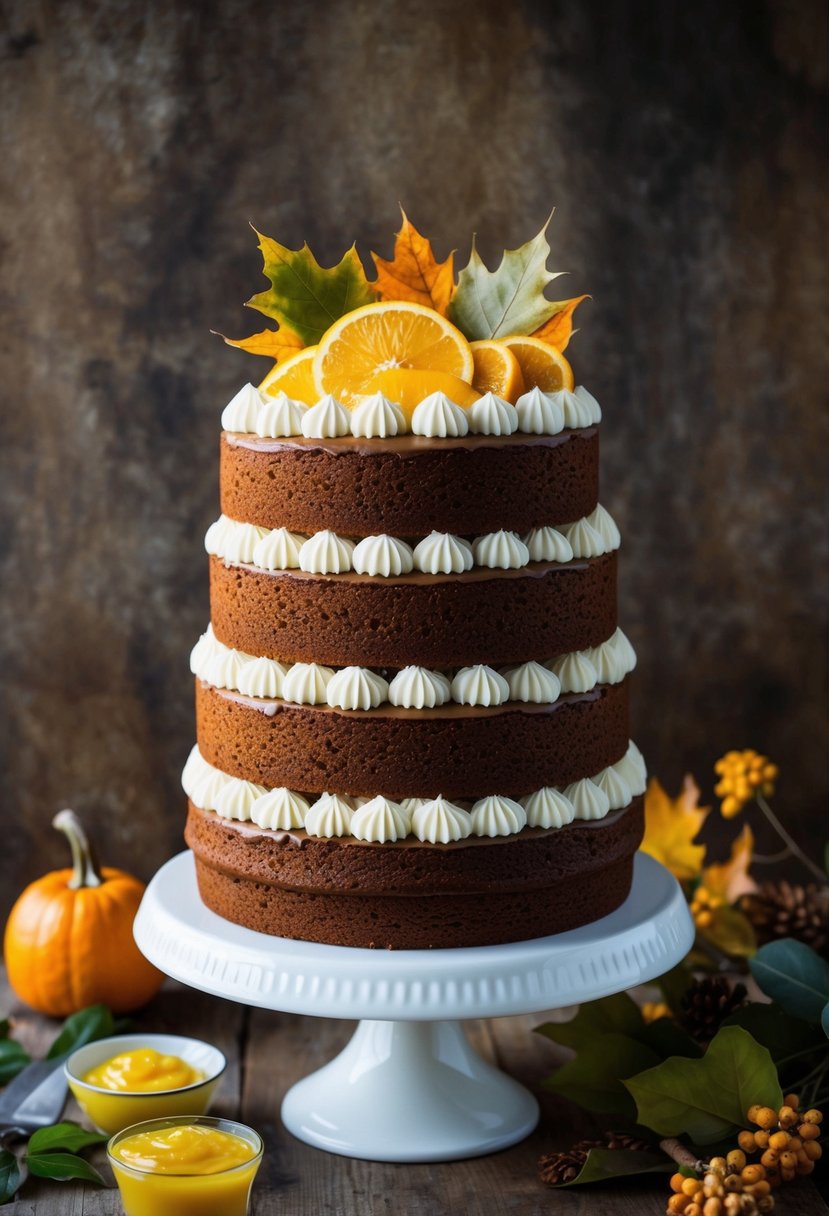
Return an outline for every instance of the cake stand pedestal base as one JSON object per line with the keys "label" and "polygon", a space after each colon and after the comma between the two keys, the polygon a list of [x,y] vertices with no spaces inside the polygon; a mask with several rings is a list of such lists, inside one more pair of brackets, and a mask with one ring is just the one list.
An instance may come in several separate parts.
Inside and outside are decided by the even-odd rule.
{"label": "cake stand pedestal base", "polygon": [[352,1040],[333,1061],[292,1087],[281,1105],[284,1125],[300,1139],[331,1152],[370,1160],[404,1162],[444,1161],[485,1154],[514,1144],[532,1131],[538,1119],[538,1104],[528,1091],[482,1059],[467,1041],[460,1020],[540,1011],[596,999],[657,977],[685,956],[693,941],[693,926],[683,894],[673,877],[649,856],[636,856],[631,893],[620,909],[592,924],[551,937],[496,946],[425,951],[364,950],[270,937],[223,920],[200,903],[192,854],[182,853],[163,866],[148,886],[134,925],[139,948],[163,972],[195,988],[257,1007],[360,1021]]}
{"label": "cake stand pedestal base", "polygon": [[363,1020],[345,1049],[330,1063],[292,1087],[282,1103],[282,1121],[295,1136],[319,1148],[344,1155],[396,1162],[424,1162],[464,1158],[496,1151],[520,1141],[535,1128],[539,1114],[538,1103],[526,1089],[481,1058],[470,1045],[459,1021],[419,1022]]}

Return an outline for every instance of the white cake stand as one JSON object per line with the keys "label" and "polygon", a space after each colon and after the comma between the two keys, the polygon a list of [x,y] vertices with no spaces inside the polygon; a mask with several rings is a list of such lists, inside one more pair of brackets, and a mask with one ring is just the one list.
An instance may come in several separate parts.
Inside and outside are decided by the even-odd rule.
{"label": "white cake stand", "polygon": [[353,1037],[337,1058],[291,1087],[282,1104],[282,1121],[295,1136],[321,1149],[351,1157],[392,1162],[434,1162],[486,1154],[515,1143],[533,1131],[539,1115],[536,1099],[522,1086],[483,1060],[469,1045],[459,1020],[527,1013],[587,1001],[618,992],[664,973],[687,953],[693,941],[693,926],[679,885],[663,867],[646,855],[637,854],[631,895],[616,912],[588,926],[551,937],[499,946],[425,951],[364,950],[276,938],[234,925],[208,910],[199,899],[192,854],[183,852],[167,863],[152,880],[137,914],[134,933],[140,949],[160,970],[194,988],[253,1006],[311,1015],[361,1020]]}

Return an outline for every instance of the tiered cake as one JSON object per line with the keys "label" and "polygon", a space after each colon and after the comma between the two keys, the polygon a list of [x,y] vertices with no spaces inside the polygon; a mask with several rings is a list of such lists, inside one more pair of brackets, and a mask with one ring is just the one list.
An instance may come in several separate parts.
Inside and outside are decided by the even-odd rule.
{"label": "tiered cake", "polygon": [[[349,946],[411,948],[484,945],[556,933],[599,918],[625,900],[642,827],[645,766],[628,733],[628,683],[636,658],[616,619],[617,527],[598,501],[599,405],[588,391],[576,387],[562,351],[543,337],[481,335],[462,299],[466,270],[441,300],[427,285],[417,297],[381,277],[322,333],[278,365],[259,389],[246,385],[224,410],[221,442],[221,517],[209,529],[211,624],[193,651],[198,739],[182,778],[190,801],[186,838],[195,855],[201,897],[220,916],[267,933]],[[302,330],[280,297],[276,271],[269,314]],[[560,314],[535,285],[536,317]]]}

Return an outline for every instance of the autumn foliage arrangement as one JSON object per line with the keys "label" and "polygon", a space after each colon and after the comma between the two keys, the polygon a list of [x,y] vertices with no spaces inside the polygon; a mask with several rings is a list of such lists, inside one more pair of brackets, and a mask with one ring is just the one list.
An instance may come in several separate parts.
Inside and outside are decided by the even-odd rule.
{"label": "autumn foliage arrangement", "polygon": [[[666,1211],[691,1216],[724,1216],[773,1210],[775,1189],[812,1173],[821,1156],[821,1109],[829,1100],[829,963],[820,953],[827,939],[817,928],[829,888],[828,876],[798,847],[770,807],[779,771],[764,755],[750,750],[729,752],[716,764],[716,791],[725,820],[753,810],[779,833],[784,848],[769,858],[756,855],[751,825],[744,821],[725,862],[710,862],[699,834],[711,809],[699,805],[700,790],[689,775],[676,799],[652,778],[645,799],[646,830],[642,848],[673,872],[686,894],[696,927],[696,943],[688,959],[659,980],[659,999],[640,1005],[625,993],[581,1006],[574,1020],[540,1026],[539,1032],[574,1053],[545,1083],[550,1089],[621,1126],[613,1144],[582,1145],[541,1158],[538,1175],[549,1185],[570,1186],[638,1173],[672,1171]],[[812,917],[777,917],[782,933],[771,933],[767,907],[775,889],[811,891]],[[817,880],[809,888],[755,881],[754,869],[794,857]],[[762,997],[750,1001],[746,985],[723,974],[746,969]],[[619,1136],[635,1137],[635,1148],[625,1145]]]}
{"label": "autumn foliage arrangement", "polygon": [[295,251],[258,232],[264,274],[271,285],[247,302],[274,324],[244,339],[224,338],[232,346],[276,361],[259,388],[270,396],[281,392],[309,405],[328,392],[349,407],[361,396],[381,391],[410,414],[417,402],[433,391],[442,391],[464,407],[489,390],[513,403],[526,390],[537,386],[547,392],[574,385],[572,370],[563,354],[572,335],[574,311],[587,295],[555,301],[545,295],[548,285],[561,273],[548,270],[547,221],[539,233],[519,249],[505,251],[497,268],[489,270],[473,244],[467,265],[456,275],[454,253],[438,261],[431,244],[403,213],[391,258],[370,253],[371,278],[354,245],[335,266],[322,267],[306,244]]}
{"label": "autumn foliage arrangement", "polygon": [[[822,952],[829,942],[829,883],[826,872],[800,848],[770,806],[778,776],[778,767],[754,749],[727,752],[715,765],[716,787],[722,817],[728,821],[753,811],[775,831],[783,847],[769,857],[756,854],[754,833],[747,819],[732,842],[729,859],[721,863],[708,862],[706,845],[697,840],[711,809],[699,805],[700,792],[692,776],[687,776],[678,797],[670,798],[657,779],[650,780],[645,801],[645,836],[641,847],[668,868],[684,887],[696,927],[698,950],[712,962],[753,958],[759,945],[790,936]],[[771,880],[759,882],[755,876],[761,866],[775,865],[791,859],[808,871],[814,881],[805,884]]]}

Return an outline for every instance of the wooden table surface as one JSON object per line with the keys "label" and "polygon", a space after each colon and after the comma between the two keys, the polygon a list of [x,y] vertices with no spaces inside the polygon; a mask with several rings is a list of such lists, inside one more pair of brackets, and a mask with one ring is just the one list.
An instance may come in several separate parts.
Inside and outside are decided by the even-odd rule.
{"label": "wooden table surface", "polygon": [[[249,1009],[170,984],[135,1021],[149,1031],[185,1033],[211,1040],[226,1054],[230,1063],[213,1112],[240,1119],[261,1131],[267,1144],[263,1164],[253,1192],[253,1216],[435,1216],[461,1212],[465,1216],[537,1216],[551,1211],[589,1216],[663,1216],[668,1182],[661,1178],[599,1188],[550,1190],[536,1180],[536,1161],[541,1153],[566,1146],[595,1128],[588,1116],[539,1087],[542,1079],[556,1065],[558,1048],[531,1030],[548,1016],[531,1015],[469,1023],[468,1032],[480,1052],[535,1091],[542,1105],[542,1121],[534,1134],[516,1147],[488,1157],[437,1165],[397,1165],[354,1160],[318,1151],[298,1141],[283,1128],[279,1116],[280,1101],[290,1085],[331,1058],[346,1042],[353,1028],[351,1023]],[[16,1216],[112,1216],[121,1212],[117,1191],[78,1184],[44,1183],[30,1178],[16,1202],[3,1209]],[[0,976],[0,1013],[8,1012],[15,1018],[15,1034],[35,1055],[42,1052],[54,1036],[57,1024],[21,1009]],[[783,1216],[826,1216],[829,1210],[810,1181],[779,1199],[776,1210]],[[110,1177],[100,1151],[91,1158]],[[70,1102],[66,1117],[80,1118],[77,1108]],[[565,1010],[549,1016],[566,1020],[573,1012]]]}

